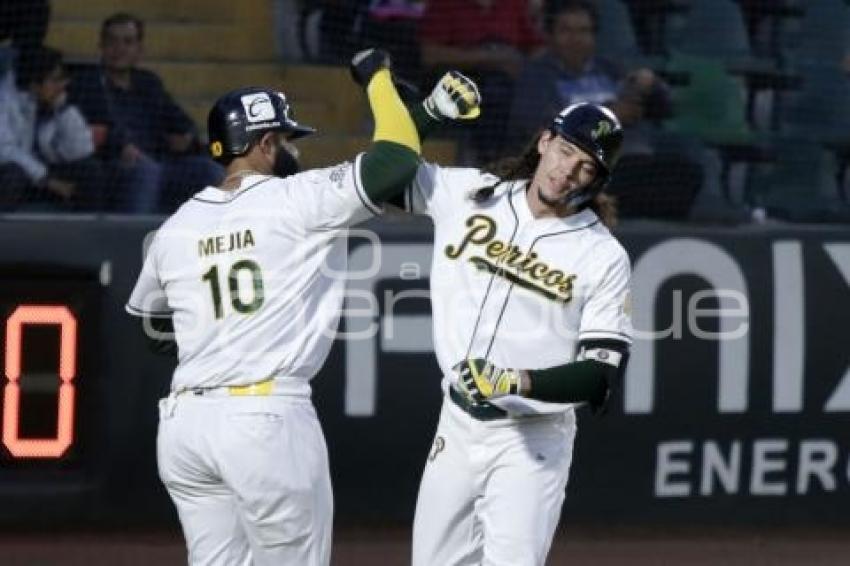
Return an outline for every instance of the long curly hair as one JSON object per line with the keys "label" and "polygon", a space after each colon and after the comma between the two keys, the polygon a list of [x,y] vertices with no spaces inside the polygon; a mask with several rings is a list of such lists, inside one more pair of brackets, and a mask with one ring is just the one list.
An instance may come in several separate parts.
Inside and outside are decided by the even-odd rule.
{"label": "long curly hair", "polygon": [[[531,180],[539,164],[541,156],[537,148],[541,136],[549,130],[540,131],[519,155],[506,157],[484,166],[483,170],[499,178],[498,182],[481,188],[472,193],[472,199],[476,202],[482,203],[492,198],[496,188],[501,182],[520,180]],[[606,227],[611,228],[617,224],[617,205],[615,197],[607,194],[603,191],[597,195],[582,208],[587,207],[591,208]]]}

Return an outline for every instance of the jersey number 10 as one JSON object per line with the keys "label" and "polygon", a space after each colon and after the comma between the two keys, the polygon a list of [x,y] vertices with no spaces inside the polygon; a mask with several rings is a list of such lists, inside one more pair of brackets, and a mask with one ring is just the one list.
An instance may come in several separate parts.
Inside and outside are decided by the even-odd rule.
{"label": "jersey number 10", "polygon": [[[264,293],[262,273],[259,265],[251,260],[239,260],[232,265],[227,276],[228,286],[231,305],[235,311],[244,314],[251,314],[258,310],[264,301]],[[211,292],[215,316],[216,319],[222,319],[223,313],[222,296],[218,265],[213,265],[201,278],[209,283]],[[247,271],[251,274],[252,288],[252,298],[250,302],[245,302],[239,291],[239,275],[241,271]]]}

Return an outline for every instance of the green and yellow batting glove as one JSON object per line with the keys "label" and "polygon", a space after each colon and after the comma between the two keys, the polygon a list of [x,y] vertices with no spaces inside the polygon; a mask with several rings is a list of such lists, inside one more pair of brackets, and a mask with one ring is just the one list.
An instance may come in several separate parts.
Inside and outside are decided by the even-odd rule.
{"label": "green and yellow batting glove", "polygon": [[430,95],[423,102],[424,108],[433,119],[440,120],[446,118],[451,119],[470,120],[479,117],[480,113],[481,97],[477,85],[469,78],[457,71],[449,71],[440,79]]}
{"label": "green and yellow batting glove", "polygon": [[480,403],[508,395],[520,395],[522,390],[522,373],[516,370],[500,368],[495,366],[487,360],[478,358],[470,358],[454,366],[454,370],[458,373],[458,390],[472,403]]}

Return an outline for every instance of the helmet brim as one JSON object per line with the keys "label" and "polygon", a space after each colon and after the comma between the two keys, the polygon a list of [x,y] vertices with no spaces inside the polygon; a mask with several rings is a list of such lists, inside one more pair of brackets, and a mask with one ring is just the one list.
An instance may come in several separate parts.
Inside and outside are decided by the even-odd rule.
{"label": "helmet brim", "polygon": [[282,127],[281,131],[288,133],[291,140],[299,139],[317,132],[315,128],[308,126],[299,124],[292,121]]}

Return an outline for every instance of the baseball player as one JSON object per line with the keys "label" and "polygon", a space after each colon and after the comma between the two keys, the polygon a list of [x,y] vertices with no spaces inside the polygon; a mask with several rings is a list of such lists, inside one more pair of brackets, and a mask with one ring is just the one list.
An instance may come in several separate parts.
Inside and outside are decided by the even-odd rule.
{"label": "baseball player", "polygon": [[420,146],[418,133],[391,80],[386,53],[369,49],[353,58],[351,69],[356,81],[365,86],[375,121],[374,144],[351,163],[296,174],[298,157],[292,141],[314,131],[294,121],[284,94],[264,88],[243,88],[223,95],[210,111],[208,122],[211,155],[228,169],[221,186],[205,188],[182,206],[155,234],[126,310],[144,319],[147,332],[165,350],[172,329],[179,357],[168,398],[161,400],[157,450],[159,473],[177,509],[187,544],[191,565],[329,565],[330,556],[332,500],[326,445],[311,400],[309,382],[323,364],[335,334],[342,302],[347,255],[345,228],[381,212],[381,203],[408,186],[418,167]]}
{"label": "baseball player", "polygon": [[506,160],[490,171],[423,164],[404,196],[406,210],[431,216],[436,227],[431,283],[435,351],[442,372],[445,397],[436,434],[422,477],[414,523],[412,566],[498,565],[527,566],[544,565],[564,501],[576,427],[575,407],[586,403],[595,411],[602,409],[614,384],[624,372],[632,332],[629,314],[630,259],[607,228],[614,220],[612,202],[601,192],[609,178],[622,142],[622,127],[611,110],[588,103],[566,107],[518,158]]}

